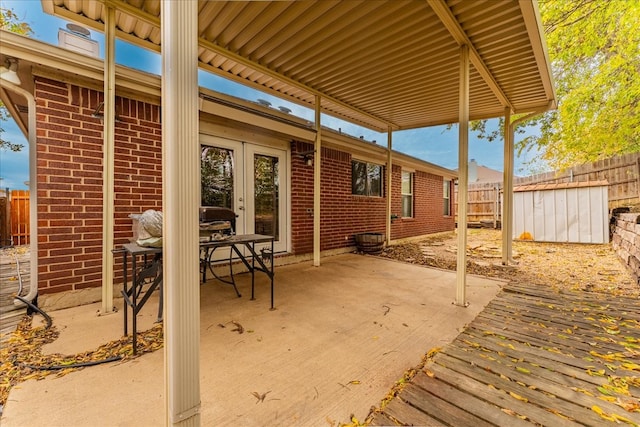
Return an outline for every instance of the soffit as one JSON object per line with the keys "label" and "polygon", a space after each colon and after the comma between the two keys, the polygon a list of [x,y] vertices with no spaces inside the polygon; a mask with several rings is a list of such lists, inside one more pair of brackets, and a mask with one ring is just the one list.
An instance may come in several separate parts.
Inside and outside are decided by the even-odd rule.
{"label": "soffit", "polygon": [[[541,34],[536,4],[528,0],[497,0],[297,1],[201,1],[199,5],[199,66],[204,69],[306,106],[313,106],[316,95],[321,95],[324,112],[376,130],[405,129],[458,122],[458,104],[459,44],[470,44],[472,55],[470,73],[470,119],[478,119],[502,116],[507,106],[516,114],[548,108],[554,99],[547,54]],[[45,12],[103,31],[106,3],[116,8],[117,37],[156,51],[160,50],[160,0],[107,0],[103,1],[41,0]]]}

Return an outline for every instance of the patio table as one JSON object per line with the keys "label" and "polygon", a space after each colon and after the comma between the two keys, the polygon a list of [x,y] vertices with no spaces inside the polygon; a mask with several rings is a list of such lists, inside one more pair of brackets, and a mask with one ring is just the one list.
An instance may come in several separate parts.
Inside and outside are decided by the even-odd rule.
{"label": "patio table", "polygon": [[[215,278],[234,287],[237,295],[241,296],[236,286],[232,265],[234,261],[234,253],[251,274],[251,300],[255,300],[255,271],[263,272],[270,278],[271,303],[270,310],[274,310],[274,237],[260,234],[229,235],[223,239],[200,242],[201,255],[202,283],[206,282],[206,272],[207,268],[211,271]],[[134,243],[127,243],[120,249],[112,251],[123,254],[123,288],[122,293],[124,301],[124,334],[128,336],[128,314],[130,306],[132,313],[133,354],[137,353],[137,315],[156,289],[160,291],[157,322],[161,322],[163,318],[163,289],[162,248],[142,247]],[[230,253],[228,261],[229,269],[229,280],[223,278],[216,274],[213,265],[216,261],[212,259],[215,250],[224,247],[230,247]],[[258,243],[269,243],[267,248],[255,249]],[[131,270],[129,271],[129,257],[131,257]],[[149,287],[144,291],[144,285],[150,283]],[[243,247],[247,250],[249,254],[244,254]],[[132,278],[129,286],[129,273]]]}
{"label": "patio table", "polygon": [[[241,295],[236,287],[232,265],[234,260],[233,255],[235,254],[251,274],[251,300],[255,300],[255,271],[259,271],[264,273],[270,278],[271,298],[271,304],[270,309],[274,311],[274,237],[272,236],[258,234],[229,235],[221,239],[208,241],[200,241],[200,247],[203,254],[201,260],[202,278],[202,282],[206,282],[207,268],[211,271],[215,278],[225,283],[231,284],[234,288],[239,298]],[[230,253],[228,261],[229,269],[229,281],[217,275],[213,267],[214,260],[212,260],[215,250],[224,247],[230,247]],[[259,249],[260,254],[256,249],[256,244],[261,243],[268,243],[269,247]],[[243,253],[243,247],[247,250],[248,254]],[[250,258],[251,262],[247,259]]]}

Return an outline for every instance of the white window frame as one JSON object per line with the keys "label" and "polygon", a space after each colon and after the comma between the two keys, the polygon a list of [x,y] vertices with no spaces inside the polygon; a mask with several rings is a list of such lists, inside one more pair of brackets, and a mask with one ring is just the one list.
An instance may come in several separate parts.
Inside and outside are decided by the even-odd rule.
{"label": "white window frame", "polygon": [[[407,170],[402,170],[401,175],[401,205],[402,209],[401,216],[403,218],[414,218],[414,188],[415,176],[414,172]],[[405,201],[406,197],[410,199],[410,204],[409,202],[410,210],[409,215],[406,215],[405,208]],[[405,176],[408,176],[409,184],[409,193],[405,192],[404,184],[405,182]]]}
{"label": "white window frame", "polygon": [[[351,179],[352,195],[367,197],[384,197],[384,177],[385,171],[384,166],[376,163],[370,162],[363,160],[356,159],[352,159],[351,164]],[[371,183],[368,176],[366,181],[365,186],[364,194],[362,194],[355,192],[354,183],[354,163],[358,162],[365,165],[367,170],[371,165],[379,168],[380,174],[380,189],[379,187],[380,194],[371,194]]]}
{"label": "white window frame", "polygon": [[451,199],[451,185],[452,181],[447,179],[443,179],[443,215],[448,217],[452,215],[451,210],[452,210]]}

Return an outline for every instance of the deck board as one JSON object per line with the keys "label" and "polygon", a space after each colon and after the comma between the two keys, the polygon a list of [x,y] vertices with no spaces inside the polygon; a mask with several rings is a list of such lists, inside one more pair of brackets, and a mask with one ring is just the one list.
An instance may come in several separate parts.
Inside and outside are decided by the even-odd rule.
{"label": "deck board", "polygon": [[[499,323],[504,320],[500,316],[484,313],[474,323],[473,327],[480,328],[491,328],[498,329],[500,334],[514,339],[518,339],[523,342],[540,341],[553,345],[559,345],[563,346],[570,344],[572,347],[588,351],[593,347],[590,342],[603,335],[599,333],[588,331],[584,325],[576,325],[562,329],[551,325],[543,327],[537,326],[531,322],[517,321],[513,321],[506,325]],[[607,341],[599,343],[604,347],[616,349],[616,344],[609,346]],[[587,337],[587,341],[583,340]]]}
{"label": "deck board", "polygon": [[406,387],[403,391],[407,401],[417,408],[426,413],[428,410],[432,414],[437,415],[438,419],[443,421],[446,425],[488,427],[492,425],[474,414],[463,409],[450,402],[451,397],[440,387],[432,388],[428,391],[418,386],[413,382]]}
{"label": "deck board", "polygon": [[427,362],[396,397],[376,413],[377,420],[398,420],[404,425],[419,425],[423,416],[431,417],[447,425],[491,425],[596,426],[624,424],[640,426],[640,301],[622,296],[566,291],[560,292],[540,286],[507,285],[496,297],[455,339]]}
{"label": "deck board", "polygon": [[448,383],[438,378],[432,377],[420,372],[414,379],[413,383],[425,390],[429,390],[435,393],[441,399],[451,403],[457,407],[465,410],[470,407],[474,408],[472,413],[481,418],[478,422],[473,424],[474,426],[487,425],[508,425],[512,426],[515,424],[512,417],[501,411],[495,411],[496,407],[492,404],[475,395],[467,393]]}
{"label": "deck board", "polygon": [[387,405],[385,412],[377,419],[377,424],[371,424],[384,426],[391,425],[404,425],[427,426],[433,427],[446,426],[446,425],[416,408],[400,400],[394,400]]}

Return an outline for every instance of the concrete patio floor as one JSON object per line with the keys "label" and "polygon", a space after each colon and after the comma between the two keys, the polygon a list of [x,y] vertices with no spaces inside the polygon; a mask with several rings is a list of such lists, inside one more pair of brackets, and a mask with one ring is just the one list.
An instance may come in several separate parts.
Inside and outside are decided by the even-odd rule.
{"label": "concrete patio floor", "polygon": [[[455,273],[396,262],[375,257],[346,254],[323,259],[321,268],[305,263],[276,267],[276,311],[269,311],[269,286],[266,276],[256,273],[256,301],[250,301],[250,275],[238,275],[239,289],[244,297],[237,298],[232,288],[214,280],[201,286],[201,323],[200,376],[202,425],[265,426],[336,426],[349,421],[351,413],[362,422],[372,406],[377,405],[406,370],[418,364],[427,351],[451,342],[497,294],[503,282],[468,276],[468,308],[455,306]],[[13,388],[0,421],[3,427],[40,425],[55,426],[159,426],[165,423],[164,396],[164,352],[156,351],[126,362],[118,362],[87,368],[56,379],[52,376],[40,381],[30,380]],[[44,347],[44,352],[70,354],[93,349],[106,342],[120,338],[123,332],[123,313],[97,317],[98,303],[49,313],[61,332],[59,339]],[[140,331],[151,327],[157,312],[157,299],[151,299],[138,317]],[[235,332],[232,321],[244,326],[244,333]],[[261,402],[254,394],[266,395]]]}

